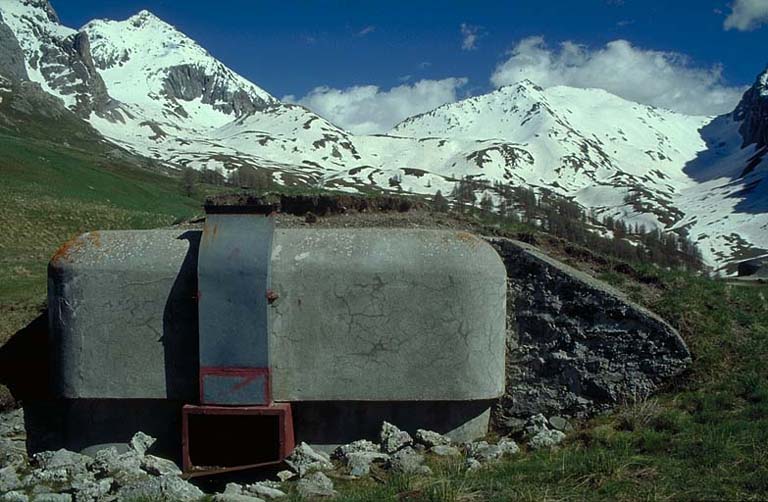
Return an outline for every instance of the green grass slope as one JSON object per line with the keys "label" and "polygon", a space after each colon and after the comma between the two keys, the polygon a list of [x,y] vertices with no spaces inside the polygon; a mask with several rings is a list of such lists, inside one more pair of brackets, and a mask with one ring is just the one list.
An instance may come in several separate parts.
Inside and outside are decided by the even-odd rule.
{"label": "green grass slope", "polygon": [[181,218],[189,217],[200,212],[200,201],[182,196],[177,179],[79,149],[70,148],[43,140],[23,138],[0,131],[0,261],[0,343],[22,326],[30,311],[42,304],[45,298],[47,262],[59,245],[78,234],[97,229],[146,228],[168,225]]}

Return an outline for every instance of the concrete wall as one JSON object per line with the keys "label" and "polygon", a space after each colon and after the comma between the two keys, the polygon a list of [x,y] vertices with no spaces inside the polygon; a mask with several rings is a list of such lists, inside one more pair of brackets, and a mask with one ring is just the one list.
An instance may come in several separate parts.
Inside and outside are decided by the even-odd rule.
{"label": "concrete wall", "polygon": [[[275,232],[272,261],[272,287],[280,296],[271,309],[273,319],[270,338],[273,373],[273,398],[278,401],[449,401],[494,399],[504,392],[506,278],[502,261],[492,247],[479,238],[463,232],[425,230],[347,229],[284,229]],[[50,264],[49,299],[56,393],[59,397],[81,399],[167,399],[197,403],[198,392],[197,297],[196,270],[200,231],[151,230],[89,233],[65,245]]]}

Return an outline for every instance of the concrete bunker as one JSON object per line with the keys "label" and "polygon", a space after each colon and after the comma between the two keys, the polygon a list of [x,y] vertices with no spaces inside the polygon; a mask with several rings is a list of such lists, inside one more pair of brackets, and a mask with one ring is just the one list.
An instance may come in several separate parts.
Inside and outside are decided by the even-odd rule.
{"label": "concrete bunker", "polygon": [[55,403],[42,403],[28,414],[32,422],[55,409],[59,422],[54,433],[38,436],[32,450],[64,448],[86,452],[125,442],[139,429],[157,437],[162,452],[180,459],[189,474],[253,467],[282,461],[297,440],[328,449],[360,438],[374,438],[384,420],[409,428],[428,428],[460,440],[474,439],[487,434],[491,406],[505,391],[507,281],[504,263],[491,245],[471,233],[439,230],[333,229],[274,229],[269,207],[258,206],[210,207],[204,230],[99,231],[83,235],[60,249],[49,266],[49,311]]}

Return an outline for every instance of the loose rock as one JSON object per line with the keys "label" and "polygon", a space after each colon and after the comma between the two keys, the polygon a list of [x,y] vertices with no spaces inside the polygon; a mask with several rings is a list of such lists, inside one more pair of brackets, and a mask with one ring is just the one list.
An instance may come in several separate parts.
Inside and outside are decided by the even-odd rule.
{"label": "loose rock", "polygon": [[347,464],[349,467],[351,476],[359,477],[364,476],[369,474],[371,464],[375,462],[387,463],[390,459],[389,455],[379,452],[362,451],[350,453],[347,457]]}
{"label": "loose rock", "polygon": [[286,460],[286,462],[301,478],[310,472],[315,471],[329,470],[333,469],[333,465],[326,454],[313,450],[307,443],[301,442]]}
{"label": "loose rock", "polygon": [[181,475],[182,473],[181,469],[172,461],[151,455],[146,455],[141,460],[140,464],[142,469],[150,474],[159,476],[168,475]]}
{"label": "loose rock", "polygon": [[14,466],[10,466],[0,469],[0,493],[4,493],[12,491],[22,487],[22,482]]}
{"label": "loose rock", "polygon": [[93,462],[91,458],[81,454],[63,449],[55,451],[47,451],[36,454],[33,458],[35,465],[42,469],[54,471],[53,470],[63,469],[69,474],[79,474],[85,472],[90,467]]}
{"label": "loose rock", "polygon": [[550,448],[559,444],[563,441],[566,436],[563,432],[555,430],[544,430],[535,435],[529,440],[528,445],[534,450],[546,448]]}
{"label": "loose rock", "polygon": [[438,456],[447,457],[454,456],[458,456],[461,454],[460,450],[456,447],[449,445],[437,445],[433,447],[428,451]]}
{"label": "loose rock", "polygon": [[253,496],[241,494],[225,493],[213,495],[213,501],[218,502],[265,502],[263,499]]}
{"label": "loose rock", "polygon": [[392,454],[401,449],[411,445],[413,441],[412,437],[406,432],[401,430],[394,425],[384,421],[380,434],[381,444],[381,450],[386,453]]}
{"label": "loose rock", "polygon": [[429,448],[440,445],[452,445],[452,440],[448,437],[433,431],[421,429],[417,429],[415,436],[415,441]]}
{"label": "loose rock", "polygon": [[283,471],[279,471],[276,475],[280,482],[285,482],[295,477],[296,477],[296,473],[293,472],[289,470],[281,470]]}
{"label": "loose rock", "polygon": [[102,501],[106,495],[110,492],[114,480],[111,477],[93,481],[87,481],[81,484],[77,490],[76,497],[77,502],[93,502]]}
{"label": "loose rock", "polygon": [[23,465],[27,460],[25,445],[23,441],[18,441],[6,438],[0,438],[0,467],[12,465]]}
{"label": "loose rock", "polygon": [[145,455],[147,450],[156,442],[156,439],[140,431],[134,435],[130,441],[130,448],[141,456]]}
{"label": "loose rock", "polygon": [[540,432],[548,430],[548,421],[545,416],[541,414],[531,415],[528,420],[525,427],[525,431],[526,435],[530,436],[534,436]]}
{"label": "loose rock", "polygon": [[182,502],[191,502],[196,501],[204,496],[204,493],[195,486],[182,479],[177,476],[162,476],[160,477],[152,477],[121,488],[118,492],[118,500],[133,499],[164,499]]}
{"label": "loose rock", "polygon": [[482,463],[494,461],[500,459],[503,455],[502,449],[497,445],[490,444],[485,441],[477,441],[479,442],[468,443],[465,447],[465,452],[469,458],[473,458]]}
{"label": "loose rock", "polygon": [[267,482],[255,482],[257,483],[250,484],[244,487],[244,492],[267,499],[272,499],[285,497],[287,495],[275,486],[271,486],[271,483]]}
{"label": "loose rock", "polygon": [[16,491],[11,491],[0,496],[0,501],[5,502],[28,502],[29,498],[26,494]]}
{"label": "loose rock", "polygon": [[557,430],[565,432],[572,430],[572,426],[568,422],[566,419],[560,416],[554,416],[549,418],[549,423],[551,427]]}
{"label": "loose rock", "polygon": [[498,446],[501,450],[503,455],[513,455],[519,452],[520,449],[516,442],[511,439],[507,438],[503,438],[498,441]]}
{"label": "loose rock", "polygon": [[331,458],[339,460],[347,464],[347,459],[350,453],[365,452],[380,452],[380,446],[368,440],[359,440],[348,444],[337,447],[331,454]]}
{"label": "loose rock", "polygon": [[309,474],[305,477],[299,480],[297,484],[297,490],[300,495],[307,498],[316,497],[332,497],[337,495],[337,492],[334,490],[333,481],[320,471],[316,471]]}
{"label": "loose rock", "polygon": [[105,476],[112,477],[118,485],[122,486],[131,484],[144,479],[148,477],[147,473],[141,468],[143,457],[133,450],[130,450],[120,455],[113,446],[99,451],[96,453],[92,469],[97,476]]}
{"label": "loose rock", "polygon": [[418,453],[412,447],[406,447],[398,451],[391,456],[389,464],[390,468],[395,472],[406,474],[427,475],[431,475],[432,471],[428,466],[424,465],[424,456]]}
{"label": "loose rock", "polygon": [[72,497],[70,494],[62,493],[44,493],[36,495],[32,498],[32,502],[72,502]]}

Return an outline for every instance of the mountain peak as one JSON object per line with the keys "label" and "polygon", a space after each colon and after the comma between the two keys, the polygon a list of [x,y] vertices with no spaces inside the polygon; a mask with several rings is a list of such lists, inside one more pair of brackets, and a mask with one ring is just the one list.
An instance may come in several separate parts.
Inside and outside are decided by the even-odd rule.
{"label": "mountain peak", "polygon": [[758,77],[755,85],[759,89],[761,96],[768,96],[768,66]]}
{"label": "mountain peak", "polygon": [[543,88],[529,79],[526,78],[517,82],[499,87],[497,91],[508,92],[528,92],[532,91],[543,92],[544,90]]}
{"label": "mountain peak", "polygon": [[745,93],[732,115],[734,120],[741,122],[740,130],[743,140],[743,146],[755,144],[759,147],[765,146],[768,142],[768,126],[765,121],[764,118],[768,112],[768,67],[762,73],[758,75],[754,84]]}
{"label": "mountain peak", "polygon": [[158,17],[148,10],[145,9],[140,11],[126,20],[134,27],[141,28],[149,26],[153,24],[157,24],[168,25],[167,23]]}

